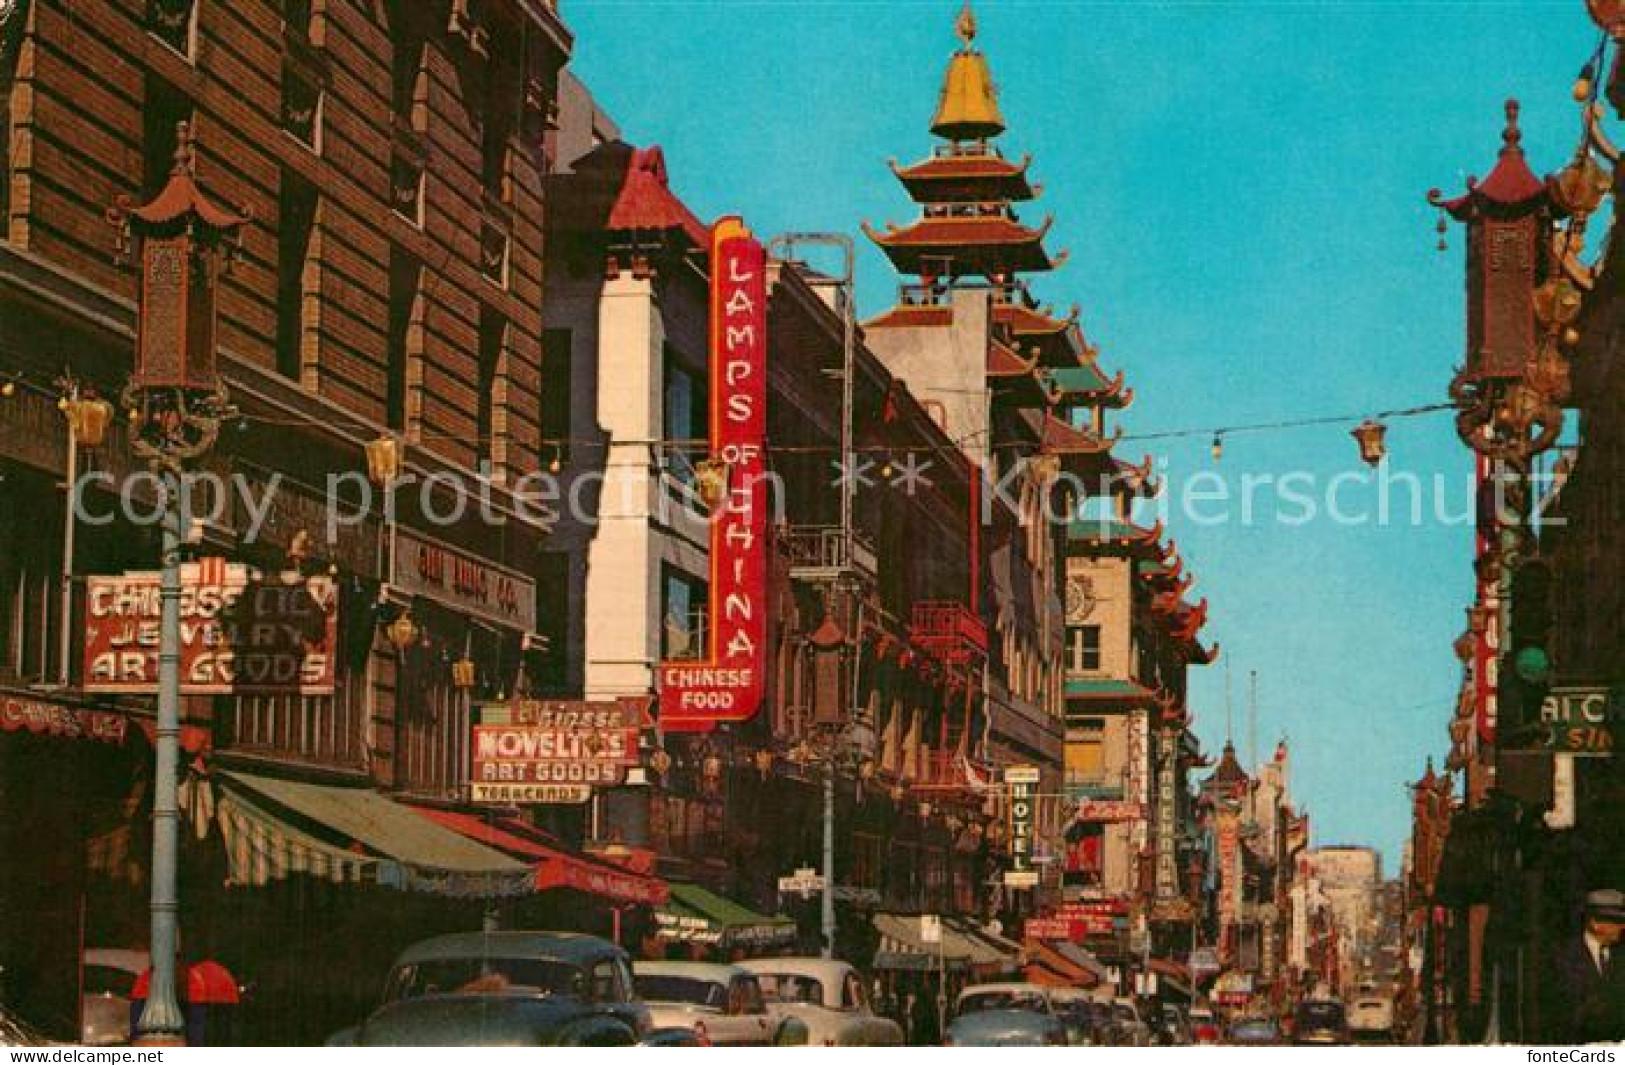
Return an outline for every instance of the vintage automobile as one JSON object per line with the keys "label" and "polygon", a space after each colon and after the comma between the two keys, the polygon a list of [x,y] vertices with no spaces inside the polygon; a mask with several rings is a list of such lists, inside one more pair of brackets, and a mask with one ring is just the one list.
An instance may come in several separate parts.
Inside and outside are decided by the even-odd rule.
{"label": "vintage automobile", "polygon": [[110,1046],[128,1043],[132,1024],[132,992],[137,980],[149,967],[150,959],[147,950],[92,948],[83,952],[80,982],[80,1042],[86,1046]]}
{"label": "vintage automobile", "polygon": [[769,1012],[757,975],[735,965],[676,961],[640,961],[633,964],[634,992],[649,1007],[656,1027],[663,1029],[688,1028],[714,1046],[806,1045],[806,1028],[798,1019]]}
{"label": "vintage automobile", "polygon": [[1066,1024],[1052,1005],[1050,989],[1038,985],[1010,982],[973,985],[964,989],[956,1002],[955,1017],[944,1037],[944,1045],[963,1047],[1023,1046],[1027,1047],[1068,1045],[1070,1041]]}
{"label": "vintage automobile", "polygon": [[1190,1010],[1188,1019],[1192,1032],[1193,1045],[1202,1046],[1216,1045],[1220,1042],[1221,1032],[1217,1018],[1211,1009],[1205,1006],[1197,1006]]}
{"label": "vintage automobile", "polygon": [[1277,1046],[1283,1042],[1283,1034],[1277,1021],[1272,1018],[1264,1016],[1245,1016],[1234,1019],[1230,1024],[1227,1042],[1233,1046]]}
{"label": "vintage automobile", "polygon": [[1392,997],[1373,991],[1364,991],[1354,1000],[1348,1010],[1348,1025],[1355,1042],[1383,1043],[1391,1041],[1393,1036],[1395,1011]]}
{"label": "vintage automobile", "polygon": [[1142,1017],[1138,1006],[1132,998],[1118,997],[1111,1002],[1119,1046],[1147,1047],[1153,1044],[1153,1035],[1150,1027]]}
{"label": "vintage automobile", "polygon": [[1078,988],[1057,987],[1050,989],[1049,996],[1052,1007],[1065,1025],[1070,1045],[1089,1046],[1104,1046],[1113,1044],[1113,1020],[1109,1003],[1100,1001],[1094,992]]}
{"label": "vintage automobile", "polygon": [[806,957],[770,957],[740,961],[740,966],[758,976],[770,1013],[797,1020],[807,1028],[806,1045],[839,1046],[902,1046],[904,1033],[898,1023],[873,1013],[863,979],[851,965],[837,960]]}
{"label": "vintage automobile", "polygon": [[1345,1006],[1340,1001],[1329,999],[1301,1001],[1293,1016],[1292,1032],[1293,1044],[1302,1046],[1325,1045],[1347,1045],[1352,1041]]}
{"label": "vintage automobile", "polygon": [[582,934],[514,931],[442,935],[408,947],[397,959],[387,979],[382,1003],[363,1023],[329,1038],[329,1046],[632,1046],[654,1034],[654,1025],[648,1008],[634,998],[631,967],[625,951],[606,940]]}

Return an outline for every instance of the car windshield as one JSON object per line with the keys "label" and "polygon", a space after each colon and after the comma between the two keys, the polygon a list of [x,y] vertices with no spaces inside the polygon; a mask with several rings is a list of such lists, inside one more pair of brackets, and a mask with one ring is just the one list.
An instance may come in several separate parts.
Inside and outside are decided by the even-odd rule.
{"label": "car windshield", "polygon": [[726,1005],[727,993],[725,986],[718,982],[699,978],[670,975],[638,975],[633,978],[638,998],[649,1002],[682,1003],[721,1009]]}
{"label": "car windshield", "polygon": [[1031,992],[1005,990],[981,992],[967,994],[960,999],[957,1012],[962,1015],[991,1010],[1024,1010],[1038,1012],[1047,1012],[1045,1000],[1038,994]]}
{"label": "car windshield", "polygon": [[764,1000],[783,1003],[808,1003],[822,1006],[825,1000],[822,983],[815,978],[797,974],[757,973]]}
{"label": "car windshield", "polygon": [[565,995],[585,998],[590,985],[585,972],[577,966],[556,959],[534,958],[457,958],[429,960],[399,967],[391,976],[385,997],[389,1001],[436,995],[476,994]]}
{"label": "car windshield", "polygon": [[1344,1010],[1341,1004],[1332,1002],[1316,1002],[1300,1005],[1297,1014],[1297,1021],[1300,1027],[1315,1026],[1338,1026],[1344,1022]]}

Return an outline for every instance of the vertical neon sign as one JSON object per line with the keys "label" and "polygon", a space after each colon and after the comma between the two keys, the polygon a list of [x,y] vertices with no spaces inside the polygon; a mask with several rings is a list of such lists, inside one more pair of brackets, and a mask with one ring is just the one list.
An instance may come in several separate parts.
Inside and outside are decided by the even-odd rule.
{"label": "vertical neon sign", "polygon": [[726,492],[712,510],[710,543],[709,626],[704,660],[662,662],[657,673],[661,729],[670,732],[705,732],[720,722],[748,720],[759,710],[763,692],[763,659],[766,630],[766,570],[768,491],[764,450],[766,402],[766,260],[764,248],[738,218],[726,217],[714,224],[711,241],[710,342],[710,439],[712,454],[726,472]]}

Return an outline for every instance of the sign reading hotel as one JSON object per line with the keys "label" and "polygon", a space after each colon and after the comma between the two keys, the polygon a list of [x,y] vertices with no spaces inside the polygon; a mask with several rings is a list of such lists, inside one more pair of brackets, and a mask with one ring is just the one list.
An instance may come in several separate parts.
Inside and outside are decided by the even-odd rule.
{"label": "sign reading hotel", "polygon": [[1013,888],[1035,888],[1039,880],[1037,871],[1032,868],[1035,788],[1040,779],[1040,771],[1036,767],[1012,766],[1004,770],[1003,779],[1008,789],[1009,803],[1010,864],[1003,877],[1004,885]]}
{"label": "sign reading hotel", "polygon": [[658,671],[661,728],[668,732],[705,732],[720,722],[747,720],[756,714],[762,698],[766,623],[766,544],[768,496],[765,456],[766,377],[765,354],[766,310],[765,251],[737,218],[723,218],[712,230],[710,320],[710,440],[713,459],[725,473],[724,491],[711,513],[708,645],[703,660],[662,662]]}
{"label": "sign reading hotel", "polygon": [[[208,558],[180,566],[181,692],[187,695],[240,694],[332,695],[337,641],[337,587],[326,575],[289,581],[256,575],[246,566]],[[83,686],[87,693],[155,694],[158,682],[158,659],[161,631],[160,574],[154,571],[86,578]]]}
{"label": "sign reading hotel", "polygon": [[593,787],[617,786],[624,781],[627,768],[639,763],[639,733],[647,712],[647,697],[595,702],[519,699],[511,704],[481,708],[481,723],[474,726],[471,748],[470,798],[472,802],[509,805],[586,802]]}
{"label": "sign reading hotel", "polygon": [[408,596],[422,596],[460,612],[528,633],[536,630],[536,602],[534,581],[524,575],[403,530],[399,530],[391,586]]}

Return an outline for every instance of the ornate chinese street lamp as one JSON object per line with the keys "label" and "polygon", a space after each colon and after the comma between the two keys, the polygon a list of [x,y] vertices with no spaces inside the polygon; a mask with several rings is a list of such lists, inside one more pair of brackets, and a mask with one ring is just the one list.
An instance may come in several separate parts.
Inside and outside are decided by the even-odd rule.
{"label": "ornate chinese street lamp", "polygon": [[189,123],[177,124],[174,165],[167,184],[151,202],[136,207],[124,196],[106,214],[117,230],[120,255],[137,252],[140,271],[138,328],[133,370],[122,400],[129,412],[131,448],[158,476],[163,503],[160,593],[161,616],[153,803],[153,854],[151,876],[151,978],[148,998],[139,1022],[136,1042],[148,1045],[183,1045],[185,1025],[177,1000],[178,904],[177,892],[180,665],[180,552],[190,524],[181,482],[187,464],[209,451],[229,410],[225,389],[217,373],[215,289],[220,274],[230,266],[249,216],[216,205],[195,184],[193,151]]}

